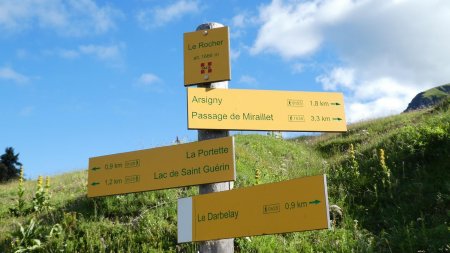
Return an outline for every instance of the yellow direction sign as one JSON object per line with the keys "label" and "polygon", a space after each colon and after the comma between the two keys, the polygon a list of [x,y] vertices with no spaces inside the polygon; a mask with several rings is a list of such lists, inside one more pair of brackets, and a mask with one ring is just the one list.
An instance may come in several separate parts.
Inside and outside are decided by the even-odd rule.
{"label": "yellow direction sign", "polygon": [[210,140],[156,148],[137,151],[90,158],[89,161],[88,184],[88,197],[102,196],[170,188],[184,186],[218,182],[231,181],[235,180],[234,140],[233,136]]}
{"label": "yellow direction sign", "polygon": [[230,74],[229,31],[228,27],[222,27],[220,28],[184,33],[184,82],[185,86],[199,84],[209,82],[215,82],[219,81],[230,80]]}
{"label": "yellow direction sign", "polygon": [[304,92],[280,91],[224,89],[188,88],[188,129],[218,129],[241,130],[267,130],[290,131],[329,132],[343,132],[347,131],[343,97],[342,93],[320,92]]}
{"label": "yellow direction sign", "polygon": [[255,186],[247,188],[195,196],[178,200],[178,243],[200,241],[259,235],[322,229],[330,228],[326,176],[320,174],[319,176],[305,177],[282,182]]}

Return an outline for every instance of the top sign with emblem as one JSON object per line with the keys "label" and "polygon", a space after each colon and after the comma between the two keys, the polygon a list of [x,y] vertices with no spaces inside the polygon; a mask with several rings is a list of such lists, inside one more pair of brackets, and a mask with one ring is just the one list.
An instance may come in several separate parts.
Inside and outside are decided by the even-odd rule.
{"label": "top sign with emblem", "polygon": [[230,80],[231,78],[230,64],[229,31],[228,27],[222,27],[213,29],[186,33],[184,35],[184,82],[185,86],[214,82]]}

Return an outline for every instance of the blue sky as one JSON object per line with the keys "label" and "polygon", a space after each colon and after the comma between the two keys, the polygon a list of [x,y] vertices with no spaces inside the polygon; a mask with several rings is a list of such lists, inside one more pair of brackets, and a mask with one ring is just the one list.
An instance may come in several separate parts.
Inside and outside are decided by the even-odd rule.
{"label": "blue sky", "polygon": [[335,91],[344,93],[347,121],[353,122],[402,112],[415,94],[428,88],[450,82],[450,9],[450,1],[391,0],[382,2],[373,0],[248,1],[188,0],[157,1],[153,0],[109,1],[79,0],[0,0],[0,9],[0,148],[14,147],[25,167],[26,176],[34,178],[38,175],[52,175],[68,171],[86,168],[89,157],[172,144],[177,136],[186,141],[196,141],[197,132],[187,130],[185,91],[183,84],[183,33],[193,31],[201,23],[215,21],[230,27],[232,79],[229,88],[304,91]]}

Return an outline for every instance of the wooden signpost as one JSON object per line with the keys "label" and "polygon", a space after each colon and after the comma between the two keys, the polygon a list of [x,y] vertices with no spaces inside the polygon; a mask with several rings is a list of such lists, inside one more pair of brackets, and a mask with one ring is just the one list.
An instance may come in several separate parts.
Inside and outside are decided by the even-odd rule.
{"label": "wooden signpost", "polygon": [[[234,239],[221,239],[223,240],[205,241],[199,244],[199,252],[231,253],[234,252]],[[220,78],[214,78],[212,79],[208,76],[203,76],[203,80],[198,80],[198,87],[217,89],[228,89],[228,81],[221,81],[220,80],[226,77],[228,80],[230,75],[229,70],[224,72],[224,77]],[[224,182],[222,183],[218,183],[199,185],[199,193],[202,194],[225,191],[232,189],[233,183],[231,182]],[[229,130],[210,130],[206,129],[198,131],[198,140],[201,141],[210,139],[221,138],[229,135]],[[224,25],[217,23],[206,23],[198,26],[197,29],[197,34],[200,30],[204,34],[214,33],[220,29],[219,31],[224,31]],[[229,64],[229,57],[226,59],[222,57],[223,65]],[[229,52],[229,44],[225,50]],[[220,82],[212,82],[217,79],[219,81]],[[228,32],[224,36],[228,36]]]}
{"label": "wooden signpost", "polygon": [[343,95],[339,93],[248,90],[229,90],[227,81],[231,78],[230,67],[229,28],[217,23],[208,23],[198,26],[197,31],[184,34],[184,86],[197,85],[201,88],[187,88],[188,118],[188,129],[198,129],[198,142],[143,150],[97,157],[89,158],[88,187],[88,197],[95,197],[195,185],[199,185],[200,195],[178,200],[178,242],[202,241],[199,248],[201,252],[234,252],[233,238],[238,237],[330,228],[329,219],[326,175],[314,176],[232,190],[232,181],[236,178],[234,138],[229,136],[229,130],[255,130],[329,132],[343,132],[347,130],[345,117]]}
{"label": "wooden signpost", "polygon": [[229,80],[231,80],[230,67],[229,31],[228,27],[220,27],[215,29],[201,30],[184,34],[184,82],[185,86]]}
{"label": "wooden signpost", "polygon": [[343,132],[347,131],[346,124],[343,97],[342,93],[320,92],[304,92],[280,91],[224,89],[187,88],[188,118],[188,129],[219,129],[242,130],[265,130],[288,131],[331,132]]}
{"label": "wooden signpost", "polygon": [[218,182],[231,181],[235,180],[234,137],[227,137],[218,139],[156,148],[117,154],[90,158],[89,161],[88,184],[88,197],[93,197],[128,193],[171,188],[184,186]]}
{"label": "wooden signpost", "polygon": [[260,185],[228,191],[195,196],[178,200],[178,243],[237,237],[322,229],[330,228],[329,217],[326,176],[320,175],[294,179],[282,182]]}

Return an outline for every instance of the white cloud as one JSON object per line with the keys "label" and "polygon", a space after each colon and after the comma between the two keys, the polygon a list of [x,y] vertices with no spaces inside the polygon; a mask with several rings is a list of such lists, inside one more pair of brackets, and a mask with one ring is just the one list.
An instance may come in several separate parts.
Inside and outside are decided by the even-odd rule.
{"label": "white cloud", "polygon": [[138,79],[138,83],[145,85],[151,85],[157,83],[161,81],[159,77],[154,74],[150,73],[143,73]]}
{"label": "white cloud", "polygon": [[68,50],[62,49],[64,50],[59,50],[59,55],[64,58],[69,59],[71,59],[78,58],[80,54],[81,53],[77,51],[79,50]]}
{"label": "white cloud", "polygon": [[78,52],[82,54],[95,56],[97,58],[101,60],[116,60],[120,58],[121,54],[121,50],[123,46],[115,44],[116,45],[103,46],[105,45],[96,45],[90,44],[92,45],[83,45],[79,46],[78,51]]}
{"label": "white cloud", "polygon": [[255,26],[259,24],[259,19],[253,15],[248,11],[244,11],[240,13],[239,13],[234,16],[228,21],[227,22],[230,26],[230,38],[232,39],[236,39],[241,38],[247,35],[247,31],[254,28]]}
{"label": "white cloud", "polygon": [[42,0],[38,1],[32,0],[23,0],[19,1],[13,0],[4,0],[0,2],[0,30],[11,32],[17,32],[32,28],[52,29],[63,35],[72,36],[80,36],[105,33],[116,27],[115,19],[124,16],[119,10],[107,5],[99,6],[92,0],[76,0],[71,1],[57,0]]}
{"label": "white cloud", "polygon": [[270,3],[261,7],[259,15],[261,26],[251,50],[252,54],[269,53],[278,54],[286,60],[311,58],[317,56],[316,60],[321,60],[322,50],[331,50],[338,57],[332,62],[324,62],[325,66],[333,66],[317,77],[317,82],[322,83],[324,90],[339,90],[344,91],[349,102],[346,106],[349,110],[348,118],[355,120],[401,112],[415,94],[430,87],[450,82],[450,59],[447,52],[450,52],[450,30],[447,26],[450,22],[450,2],[439,0],[422,1],[418,0],[391,0],[387,1],[365,0],[324,0],[292,1],[274,0]]}
{"label": "white cloud", "polygon": [[232,27],[241,28],[245,27],[246,23],[246,17],[243,13],[235,15],[232,19],[231,22]]}
{"label": "white cloud", "polygon": [[16,49],[16,54],[17,58],[22,59],[23,59],[27,58],[28,54],[28,52],[24,49],[18,49],[17,51]]}
{"label": "white cloud", "polygon": [[[346,91],[345,104],[347,120],[351,122],[385,116],[401,112],[406,109],[407,105],[411,100],[420,90],[414,85],[396,80],[389,77],[382,77],[377,79],[364,81],[357,84],[353,82],[352,70],[344,70],[339,68],[330,72],[330,76],[321,76],[324,88],[328,87],[332,90],[342,90]],[[331,83],[331,87],[328,83],[327,82]]]}
{"label": "white cloud", "polygon": [[259,23],[259,19],[250,14],[250,12],[241,12],[243,13],[236,14],[231,20],[231,27],[234,29],[247,28],[254,25]]}
{"label": "white cloud", "polygon": [[147,9],[139,11],[136,16],[138,22],[144,29],[148,29],[165,25],[175,20],[179,20],[185,15],[198,13],[201,9],[199,1],[191,0],[179,0],[165,7],[158,7],[151,9]]}
{"label": "white cloud", "polygon": [[305,67],[305,65],[301,63],[294,63],[291,68],[292,68],[292,72],[296,74],[301,73],[304,71]]}
{"label": "white cloud", "polygon": [[356,122],[362,120],[372,119],[374,118],[386,116],[398,113],[406,109],[405,106],[410,100],[410,98],[400,97],[380,97],[372,101],[366,102],[359,102],[357,101],[347,104],[346,113],[347,121],[352,122]]}
{"label": "white cloud", "polygon": [[0,68],[0,79],[9,80],[20,84],[25,83],[29,81],[29,77],[26,76],[17,72],[13,69],[9,67],[4,67]]}
{"label": "white cloud", "polygon": [[19,115],[23,117],[27,117],[31,115],[32,115],[33,111],[34,113],[35,107],[33,106],[27,106],[23,108],[22,108],[19,113]]}
{"label": "white cloud", "polygon": [[241,51],[239,50],[234,50],[232,47],[230,50],[230,58],[233,60],[237,60],[239,57],[241,53]]}
{"label": "white cloud", "polygon": [[239,80],[239,83],[245,84],[251,86],[256,87],[258,83],[256,79],[252,76],[248,75],[242,75]]}
{"label": "white cloud", "polygon": [[155,92],[162,92],[163,90],[162,84],[162,80],[156,75],[152,73],[143,73],[137,80],[135,84],[135,87],[145,90],[147,90]]}
{"label": "white cloud", "polygon": [[317,81],[318,81],[323,84],[323,88],[326,90],[336,90],[338,86],[344,86],[342,87],[352,88],[355,83],[354,84],[355,74],[355,69],[350,68],[346,68],[338,67],[333,69],[329,74],[323,75],[317,77]]}
{"label": "white cloud", "polygon": [[271,4],[261,7],[259,16],[262,26],[259,31],[256,41],[251,49],[251,53],[255,54],[263,52],[268,52],[280,54],[283,58],[289,58],[306,56],[318,50],[323,40],[324,35],[321,33],[321,29],[324,25],[333,23],[339,20],[352,7],[352,0],[312,1],[293,2],[285,3],[281,0],[273,0]]}
{"label": "white cloud", "polygon": [[81,45],[76,48],[70,49],[58,49],[48,50],[44,51],[45,54],[56,55],[62,58],[69,59],[76,59],[85,56],[89,56],[104,62],[108,63],[114,66],[120,66],[122,62],[122,55],[125,48],[126,47],[124,43],[118,43],[116,44],[105,45],[91,44]]}

